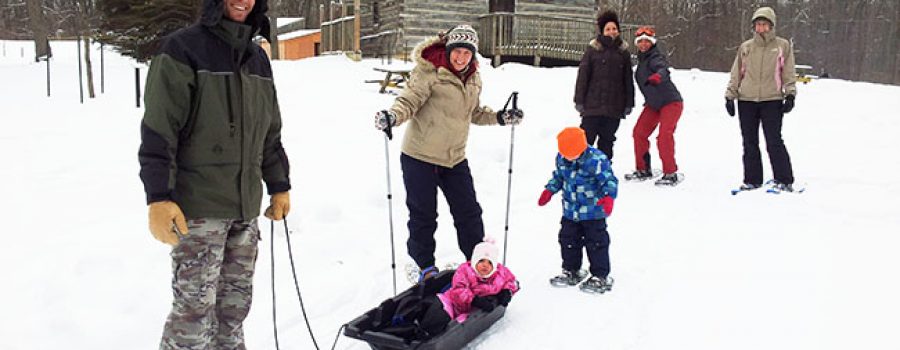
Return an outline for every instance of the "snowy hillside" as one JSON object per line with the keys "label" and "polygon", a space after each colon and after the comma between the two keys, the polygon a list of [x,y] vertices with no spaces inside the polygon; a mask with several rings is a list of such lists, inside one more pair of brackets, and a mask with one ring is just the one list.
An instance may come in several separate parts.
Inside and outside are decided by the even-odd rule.
{"label": "snowy hillside", "polygon": [[[553,168],[557,131],[580,122],[571,104],[576,68],[536,68],[511,63],[494,69],[482,61],[483,104],[499,109],[511,91],[519,91],[525,121],[516,130],[507,261],[523,285],[503,319],[469,346],[476,349],[897,349],[900,280],[894,277],[900,264],[899,160],[894,154],[900,147],[900,86],[820,79],[799,87],[796,109],[784,118],[784,135],[798,183],[806,183],[807,191],[802,195],[754,193],[728,194],[741,180],[741,142],[737,120],[726,115],[722,100],[727,74],[677,69],[672,75],[686,102],[676,135],[676,157],[687,180],[675,189],[623,182],[610,224],[613,291],[599,296],[551,288],[546,279],[557,273],[561,262],[557,240],[561,210],[558,196],[545,208],[535,204]],[[79,105],[74,43],[53,42],[52,97],[45,97],[45,65],[31,62],[31,49],[23,42],[2,42],[0,97],[2,103],[0,201],[5,226],[0,263],[9,271],[0,292],[0,348],[8,350],[81,349],[156,349],[171,302],[169,249],[150,235],[136,156],[142,110],[134,107],[134,62],[107,51],[105,94]],[[339,327],[393,294],[383,136],[373,128],[372,114],[391,105],[394,95],[378,94],[376,85],[362,82],[383,77],[371,68],[382,65],[381,60],[350,61],[340,55],[273,64],[284,121],[283,139],[293,170],[292,210],[289,221],[305,305],[320,346],[329,348]],[[467,152],[488,234],[503,239],[510,129],[506,127],[473,127]],[[280,346],[285,349],[312,349],[291,282],[284,233],[277,229],[275,240]],[[244,325],[249,349],[274,349],[271,320],[269,222],[263,219],[253,310]],[[398,160],[402,126],[389,149],[399,284],[407,287],[401,268],[410,261],[405,252],[407,210]],[[461,261],[449,211],[441,198],[438,237],[438,264]],[[633,168],[631,131],[640,109],[623,121],[616,144],[614,170],[619,177]],[[341,336],[337,349],[368,349],[364,343]],[[99,91],[99,54],[93,56]],[[660,164],[653,144],[654,164]]]}

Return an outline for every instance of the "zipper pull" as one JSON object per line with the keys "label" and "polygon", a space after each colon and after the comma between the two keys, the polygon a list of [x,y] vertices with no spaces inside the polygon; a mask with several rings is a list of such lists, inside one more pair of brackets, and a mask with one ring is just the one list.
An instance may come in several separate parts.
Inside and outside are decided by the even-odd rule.
{"label": "zipper pull", "polygon": [[230,123],[229,124],[230,136],[233,137],[235,136],[236,129],[236,125],[232,122]]}

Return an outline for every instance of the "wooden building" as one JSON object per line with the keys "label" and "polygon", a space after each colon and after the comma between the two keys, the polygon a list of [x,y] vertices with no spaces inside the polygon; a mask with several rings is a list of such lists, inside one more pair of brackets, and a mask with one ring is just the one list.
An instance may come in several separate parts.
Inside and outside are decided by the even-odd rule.
{"label": "wooden building", "polygon": [[305,30],[299,30],[279,35],[278,40],[281,59],[289,60],[293,60],[317,56],[320,54],[321,30],[317,29],[307,29]]}
{"label": "wooden building", "polygon": [[[596,0],[364,0],[360,0],[360,43],[363,56],[397,56],[408,54],[420,41],[463,23],[471,24],[479,33],[481,44],[479,48],[482,55],[495,58],[495,65],[507,59],[524,61],[540,65],[555,60],[576,61],[583,52],[584,46],[596,33],[594,21],[596,10]],[[327,18],[323,19],[323,52],[348,50],[343,43],[351,20],[353,1],[345,0],[344,5],[350,7],[351,11],[340,11],[343,17]]]}

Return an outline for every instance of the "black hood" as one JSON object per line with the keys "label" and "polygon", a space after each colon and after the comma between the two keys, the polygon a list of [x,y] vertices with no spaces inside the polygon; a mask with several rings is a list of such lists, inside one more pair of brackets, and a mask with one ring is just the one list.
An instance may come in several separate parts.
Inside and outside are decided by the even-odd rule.
{"label": "black hood", "polygon": [[[245,24],[252,27],[253,32],[257,32],[271,43],[270,32],[270,23],[266,13],[268,9],[267,0],[256,0],[255,5],[246,19]],[[204,0],[201,19],[201,23],[207,26],[215,26],[224,16],[224,9],[223,0]]]}

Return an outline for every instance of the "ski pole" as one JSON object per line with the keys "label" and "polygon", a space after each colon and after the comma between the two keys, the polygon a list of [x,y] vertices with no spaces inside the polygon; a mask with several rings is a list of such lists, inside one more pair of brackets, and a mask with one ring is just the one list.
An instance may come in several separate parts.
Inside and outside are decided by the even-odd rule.
{"label": "ski pole", "polygon": [[[511,125],[510,148],[508,174],[508,180],[506,204],[506,213],[504,231],[504,242],[503,257],[502,261],[505,266],[506,264],[506,257],[509,226],[510,201],[511,193],[511,183],[514,148],[514,141],[515,125]],[[518,92],[514,91],[511,95],[507,102],[507,105],[512,99],[512,108],[517,111],[517,102]],[[504,110],[507,108],[504,105]]]}
{"label": "ski pole", "polygon": [[396,297],[397,293],[397,289],[396,268],[395,255],[394,234],[392,208],[392,199],[389,154],[389,137],[387,134],[384,136],[385,154],[386,177],[387,181],[387,196],[389,212],[390,243],[391,247],[391,265],[393,281],[393,292]]}

